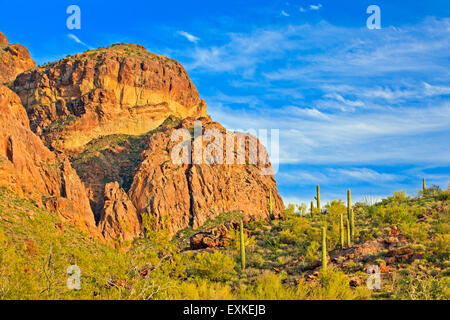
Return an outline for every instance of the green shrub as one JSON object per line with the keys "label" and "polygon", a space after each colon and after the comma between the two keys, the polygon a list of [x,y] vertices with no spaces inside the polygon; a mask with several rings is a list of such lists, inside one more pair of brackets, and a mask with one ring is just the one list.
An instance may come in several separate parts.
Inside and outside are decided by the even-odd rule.
{"label": "green shrub", "polygon": [[235,261],[230,257],[226,255],[219,251],[216,251],[212,253],[205,252],[201,252],[195,255],[194,259],[189,268],[189,274],[193,276],[204,277],[214,281],[223,281],[230,280],[236,273],[234,269],[235,267]]}

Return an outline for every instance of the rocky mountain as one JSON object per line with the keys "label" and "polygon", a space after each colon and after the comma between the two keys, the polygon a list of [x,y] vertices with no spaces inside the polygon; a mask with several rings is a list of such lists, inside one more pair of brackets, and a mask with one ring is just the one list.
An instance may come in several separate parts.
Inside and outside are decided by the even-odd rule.
{"label": "rocky mountain", "polygon": [[28,112],[32,130],[42,137],[46,144],[57,150],[70,151],[80,150],[86,143],[100,136],[115,134],[129,134],[136,135],[143,134],[157,127],[170,115],[182,118],[189,116],[206,116],[206,104],[199,96],[195,86],[191,82],[184,68],[177,61],[150,53],[140,45],[118,44],[107,48],[101,48],[65,58],[60,61],[31,70],[20,75],[13,84],[13,89],[20,97]]}
{"label": "rocky mountain", "polygon": [[[0,164],[0,183],[58,213],[72,223],[108,240],[129,241],[143,234],[142,215],[154,216],[154,228],[168,230],[171,235],[187,227],[196,229],[223,213],[239,212],[247,219],[268,219],[280,217],[285,208],[272,174],[261,174],[271,168],[270,162],[256,163],[251,159],[250,148],[257,147],[258,154],[268,160],[267,152],[257,139],[240,133],[233,133],[237,140],[233,142],[233,149],[222,156],[237,159],[242,151],[246,161],[232,164],[197,162],[193,151],[187,157],[187,161],[180,163],[172,160],[173,152],[181,143],[172,137],[179,130],[190,135],[196,125],[201,125],[201,136],[190,136],[183,143],[187,150],[199,150],[203,161],[208,153],[212,159],[218,159],[222,149],[226,150],[225,134],[230,133],[206,114],[206,106],[184,68],[174,60],[150,53],[142,45],[119,44],[109,47],[92,50],[23,72],[8,87],[2,86],[0,92],[1,159]],[[202,136],[214,128],[220,136],[206,138]],[[272,213],[269,209],[269,194],[272,194]]]}
{"label": "rocky mountain", "polygon": [[35,67],[35,62],[32,60],[28,51],[25,47],[19,44],[12,44],[8,43],[8,39],[4,34],[0,32],[0,84],[8,83],[14,80],[16,76],[24,71]]}

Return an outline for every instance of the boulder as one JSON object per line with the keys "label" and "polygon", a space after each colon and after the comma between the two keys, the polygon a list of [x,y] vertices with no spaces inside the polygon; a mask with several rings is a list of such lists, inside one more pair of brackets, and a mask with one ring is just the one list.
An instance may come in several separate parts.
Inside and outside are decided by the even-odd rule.
{"label": "boulder", "polygon": [[196,250],[197,249],[213,248],[220,247],[224,247],[230,244],[232,240],[230,233],[230,230],[234,230],[238,229],[240,225],[239,222],[231,220],[231,221],[225,223],[211,228],[203,232],[200,232],[194,235],[190,239],[190,249]]}

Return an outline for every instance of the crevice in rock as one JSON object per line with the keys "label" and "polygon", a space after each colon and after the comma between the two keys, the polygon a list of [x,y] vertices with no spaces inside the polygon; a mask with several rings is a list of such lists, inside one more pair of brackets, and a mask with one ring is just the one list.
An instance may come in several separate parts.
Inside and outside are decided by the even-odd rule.
{"label": "crevice in rock", "polygon": [[193,165],[192,163],[188,165],[188,167],[185,172],[189,195],[189,227],[193,228],[194,222],[194,199],[193,195],[191,181],[192,183],[192,169]]}
{"label": "crevice in rock", "polygon": [[13,144],[12,137],[8,137],[6,148],[6,153],[7,157],[10,162],[13,162]]}

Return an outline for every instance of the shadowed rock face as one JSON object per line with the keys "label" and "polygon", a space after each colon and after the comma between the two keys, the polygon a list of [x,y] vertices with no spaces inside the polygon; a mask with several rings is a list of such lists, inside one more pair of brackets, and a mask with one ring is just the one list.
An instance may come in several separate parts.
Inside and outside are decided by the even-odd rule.
{"label": "shadowed rock face", "polygon": [[38,205],[43,206],[57,212],[70,223],[95,235],[97,231],[90,206],[86,191],[78,176],[68,160],[61,155],[57,156],[45,147],[41,140],[30,129],[26,112],[18,96],[6,87],[0,85],[0,185],[8,187],[20,195],[33,199]]}
{"label": "shadowed rock face", "polygon": [[19,44],[9,44],[8,40],[4,34],[0,32],[0,84],[4,84],[13,81],[17,75],[27,70],[35,67],[35,62],[32,60],[28,51],[25,47]]}
{"label": "shadowed rock face", "polygon": [[105,238],[109,240],[112,239],[131,240],[139,236],[141,232],[140,221],[134,206],[123,189],[120,188],[117,182],[107,183],[105,187],[104,196],[104,205],[99,224],[99,228]]}
{"label": "shadowed rock face", "polygon": [[[182,128],[192,132],[195,118],[184,119],[176,128],[164,128],[150,137],[148,149],[142,153],[142,162],[135,174],[129,195],[139,213],[154,215],[157,219],[160,228],[167,228],[172,235],[179,230],[188,227],[197,228],[201,226],[209,219],[213,219],[222,213],[238,211],[243,213],[247,217],[254,219],[260,218],[265,219],[281,217],[284,207],[283,202],[277,191],[276,182],[272,174],[267,175],[263,174],[264,169],[272,168],[270,164],[248,164],[248,142],[245,147],[246,153],[246,164],[177,164],[172,161],[171,154],[173,149],[180,141],[172,141],[171,137],[174,130]],[[226,150],[225,141],[226,128],[206,117],[198,119],[202,121],[204,132],[208,129],[216,129],[223,135],[223,150]],[[268,201],[270,189],[273,195],[273,212],[270,218]],[[204,155],[209,145],[218,143],[213,141],[206,142],[204,138],[201,146]],[[231,156],[237,159],[237,139]],[[255,138],[262,153],[266,154],[265,148]],[[195,144],[197,140],[193,140],[191,147]],[[224,159],[228,156],[224,153]]]}
{"label": "shadowed rock face", "polygon": [[46,65],[22,74],[14,81],[13,89],[20,97],[27,110],[30,120],[31,129],[43,138],[46,144],[57,150],[68,151],[78,150],[91,140],[100,136],[115,134],[142,134],[157,127],[171,114],[181,118],[206,115],[206,105],[191,82],[184,68],[177,61],[150,53],[142,45],[118,44],[107,48],[103,48],[64,58],[60,61]]}

